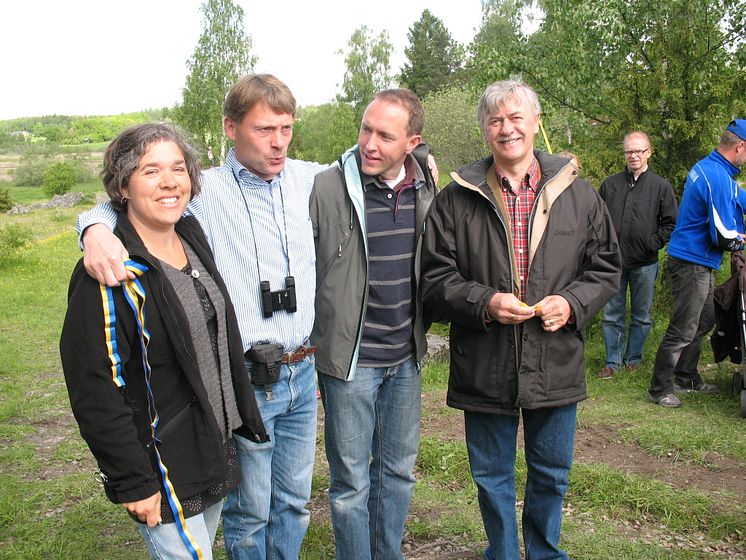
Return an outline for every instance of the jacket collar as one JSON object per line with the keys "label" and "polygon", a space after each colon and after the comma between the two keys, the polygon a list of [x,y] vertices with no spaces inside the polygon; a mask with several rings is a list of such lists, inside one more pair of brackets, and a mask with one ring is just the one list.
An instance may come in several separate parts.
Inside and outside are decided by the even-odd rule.
{"label": "jacket collar", "polygon": [[716,162],[725,167],[728,173],[732,177],[734,177],[740,173],[740,169],[734,165],[729,161],[717,150],[713,150],[708,157],[712,159]]}
{"label": "jacket collar", "polygon": [[[578,169],[565,158],[552,155],[542,151],[534,151],[535,156],[539,163],[541,171],[540,185],[543,186],[556,178],[564,183],[564,187],[569,186],[578,176]],[[494,163],[494,157],[492,155],[463,167],[456,172],[452,172],[451,176],[454,181],[462,186],[481,191],[483,195],[492,200],[494,198],[487,183],[486,178],[489,169]]]}
{"label": "jacket collar", "polygon": [[[118,236],[129,253],[138,256],[148,259],[151,264],[156,260],[149,252],[132,224],[125,213],[123,212],[118,214],[118,219],[114,234]],[[193,242],[194,237],[195,227],[201,227],[196,223],[196,219],[190,216],[182,216],[176,224],[175,228],[178,234],[186,239],[197,253],[200,258],[204,261],[204,257],[199,247],[195,247],[196,243]]]}

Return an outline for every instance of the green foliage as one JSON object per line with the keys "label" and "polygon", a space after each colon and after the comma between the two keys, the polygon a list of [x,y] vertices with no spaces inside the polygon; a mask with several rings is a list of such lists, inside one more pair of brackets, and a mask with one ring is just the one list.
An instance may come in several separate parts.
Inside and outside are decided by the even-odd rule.
{"label": "green foliage", "polygon": [[64,194],[70,191],[72,187],[76,182],[76,176],[75,169],[70,165],[64,162],[55,162],[48,166],[43,173],[43,182],[42,187],[44,192],[49,196],[59,195]]}
{"label": "green foliage", "polygon": [[25,139],[23,135],[20,131],[15,131],[11,132],[7,131],[0,131],[0,153],[16,152],[25,143]]}
{"label": "green foliage", "polygon": [[431,14],[430,10],[424,9],[420,19],[411,26],[408,33],[409,46],[405,48],[405,54],[408,60],[403,67],[399,81],[401,86],[409,88],[421,98],[431,93],[439,91],[451,83],[453,75],[462,67],[464,54],[463,48],[453,39],[442,21]]}
{"label": "green foliage", "polygon": [[72,154],[74,155],[65,156],[64,162],[74,170],[76,183],[81,183],[90,181],[94,178],[94,174],[90,168],[85,158],[78,154]]}
{"label": "green foliage", "polygon": [[521,33],[508,15],[500,19],[506,30],[507,42],[478,41],[473,64],[474,82],[482,85],[518,73],[539,92],[545,112],[545,124],[558,149],[565,145],[578,153],[586,165],[584,170],[600,178],[618,170],[623,164],[620,147],[624,133],[634,129],[644,129],[651,138],[655,153],[651,165],[680,191],[688,169],[715,146],[724,127],[734,114],[742,114],[745,108],[746,74],[740,61],[746,29],[743,0],[633,0],[622,3],[611,0],[588,2],[580,0],[541,0],[544,21],[537,32],[529,36]]}
{"label": "green foliage", "polygon": [[175,121],[193,134],[196,141],[206,154],[211,153],[222,161],[225,155],[227,142],[223,132],[222,121],[224,100],[231,87],[242,75],[252,72],[256,59],[250,52],[252,44],[251,39],[243,29],[244,10],[231,0],[205,0],[200,8],[203,14],[203,29],[194,52],[187,63],[189,71],[183,91],[183,102],[175,111]]}
{"label": "green foliage", "polygon": [[483,140],[476,118],[476,100],[473,94],[461,88],[451,88],[430,95],[424,99],[423,104],[425,112],[425,124],[423,137],[429,144],[438,164],[440,171],[450,172],[458,169],[462,166],[487,155],[489,150]]}
{"label": "green foliage", "polygon": [[294,127],[294,137],[289,150],[290,156],[294,158],[325,163],[333,162],[351,146],[356,143],[359,122],[355,120],[355,115],[351,106],[347,104],[336,102],[314,107],[302,108],[298,113]]}
{"label": "green foliage", "polygon": [[138,124],[169,119],[169,109],[157,109],[110,116],[67,116],[59,115],[22,118],[0,121],[0,151],[17,150],[25,145],[29,146],[33,142],[39,142],[43,144],[86,144],[101,142],[109,142],[125,128]]}
{"label": "green foliage", "polygon": [[372,99],[375,93],[390,87],[392,82],[392,77],[390,73],[390,57],[393,47],[389,40],[388,32],[384,30],[376,38],[368,27],[364,25],[354,31],[349,41],[346,51],[338,51],[344,58],[346,69],[342,85],[342,93],[337,96],[337,100],[351,104],[354,110],[356,124],[361,121],[365,108]]}
{"label": "green foliage", "polygon": [[483,14],[481,26],[468,50],[470,55],[467,65],[467,73],[471,81],[470,85],[479,95],[485,87],[494,81],[507,78],[516,71],[514,59],[518,56],[522,45],[522,38],[520,30],[520,17],[521,11],[527,3],[526,0],[484,0],[483,5]]}
{"label": "green foliage", "polygon": [[31,231],[28,227],[12,223],[7,224],[7,225],[0,227],[0,259],[4,258],[8,256],[31,241],[32,237]]}
{"label": "green foliage", "polygon": [[41,187],[43,183],[43,176],[45,171],[49,164],[49,159],[22,159],[20,165],[17,167],[13,176],[15,186],[22,187]]}
{"label": "green foliage", "polygon": [[0,188],[0,212],[4,212],[10,210],[13,206],[13,202],[11,198],[9,188]]}

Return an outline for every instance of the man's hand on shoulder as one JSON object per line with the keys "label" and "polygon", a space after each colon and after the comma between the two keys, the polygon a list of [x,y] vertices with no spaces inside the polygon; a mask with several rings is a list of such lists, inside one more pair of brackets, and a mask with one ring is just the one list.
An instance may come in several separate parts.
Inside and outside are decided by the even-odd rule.
{"label": "man's hand on shoulder", "polygon": [[437,186],[439,179],[439,170],[435,159],[432,154],[428,154],[428,167],[432,176],[435,185]]}
{"label": "man's hand on shoulder", "polygon": [[84,265],[86,272],[100,283],[113,287],[129,279],[134,279],[134,274],[125,269],[124,263],[129,257],[128,253],[119,239],[103,224],[95,224],[86,228],[82,237],[84,248]]}

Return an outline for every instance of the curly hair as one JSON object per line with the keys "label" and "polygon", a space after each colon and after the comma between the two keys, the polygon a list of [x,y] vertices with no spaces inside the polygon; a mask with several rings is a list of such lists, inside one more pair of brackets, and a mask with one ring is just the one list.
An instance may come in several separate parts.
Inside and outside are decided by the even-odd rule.
{"label": "curly hair", "polygon": [[137,168],[141,158],[145,155],[152,144],[163,141],[170,141],[175,143],[180,149],[184,157],[186,168],[191,181],[191,197],[197,196],[200,189],[200,177],[201,167],[199,154],[188,141],[184,132],[175,125],[163,123],[153,123],[133,126],[125,130],[110,143],[104,155],[103,166],[101,174],[105,189],[111,201],[112,207],[119,212],[124,211],[122,188],[127,186],[132,175]]}

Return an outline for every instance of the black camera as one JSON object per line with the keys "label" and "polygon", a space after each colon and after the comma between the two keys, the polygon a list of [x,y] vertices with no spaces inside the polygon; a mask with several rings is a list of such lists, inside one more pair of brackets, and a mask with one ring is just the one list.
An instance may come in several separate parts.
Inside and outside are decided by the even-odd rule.
{"label": "black camera", "polygon": [[264,318],[268,318],[272,316],[274,311],[285,310],[290,313],[296,312],[297,308],[295,286],[295,281],[293,276],[287,276],[285,279],[285,289],[275,291],[271,291],[269,281],[261,281],[260,284],[262,306]]}

